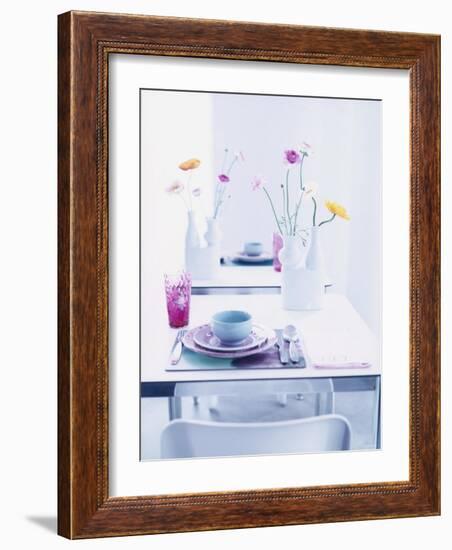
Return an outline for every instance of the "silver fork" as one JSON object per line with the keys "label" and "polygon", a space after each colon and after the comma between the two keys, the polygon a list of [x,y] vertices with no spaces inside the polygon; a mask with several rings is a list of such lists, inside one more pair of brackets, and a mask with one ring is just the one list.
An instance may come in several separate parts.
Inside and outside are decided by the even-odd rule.
{"label": "silver fork", "polygon": [[182,355],[183,345],[182,340],[188,330],[183,329],[178,331],[175,340],[171,353],[170,361],[172,365],[176,365],[179,361]]}

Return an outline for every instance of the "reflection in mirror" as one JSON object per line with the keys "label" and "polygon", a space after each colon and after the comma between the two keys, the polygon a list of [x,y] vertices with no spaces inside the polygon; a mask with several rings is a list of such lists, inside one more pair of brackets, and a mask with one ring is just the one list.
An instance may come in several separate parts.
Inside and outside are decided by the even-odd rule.
{"label": "reflection in mirror", "polygon": [[[309,287],[312,300],[314,285],[321,281],[322,294],[325,285],[332,284],[335,292],[345,294],[371,327],[378,328],[380,264],[380,213],[381,101],[372,100],[159,90],[141,90],[141,161],[142,237],[143,247],[152,242],[154,264],[142,266],[144,276],[161,280],[164,273],[184,268],[191,273],[193,287],[281,287],[280,258],[285,266],[286,278],[293,264],[308,267],[303,289]],[[283,300],[286,309],[311,309],[295,302],[303,297],[302,287],[296,298],[287,293]],[[321,273],[315,281],[309,270]]]}

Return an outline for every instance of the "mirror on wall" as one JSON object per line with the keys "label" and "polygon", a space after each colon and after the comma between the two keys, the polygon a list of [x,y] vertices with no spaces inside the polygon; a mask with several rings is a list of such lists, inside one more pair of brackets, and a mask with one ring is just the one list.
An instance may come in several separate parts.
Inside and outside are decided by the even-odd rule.
{"label": "mirror on wall", "polygon": [[[171,90],[142,89],[140,96],[141,120],[141,234],[143,243],[152,242],[152,266],[143,265],[145,276],[161,278],[163,272],[188,267],[193,274],[194,286],[214,286],[233,278],[232,284],[251,282],[260,286],[279,286],[274,250],[281,247],[279,233],[296,235],[303,254],[308,250],[312,226],[321,224],[321,245],[328,285],[333,285],[334,291],[348,295],[366,318],[372,317],[375,304],[369,304],[369,288],[378,288],[380,256],[381,101],[354,99]],[[337,218],[329,223],[332,214],[327,203],[346,207],[347,221]]]}

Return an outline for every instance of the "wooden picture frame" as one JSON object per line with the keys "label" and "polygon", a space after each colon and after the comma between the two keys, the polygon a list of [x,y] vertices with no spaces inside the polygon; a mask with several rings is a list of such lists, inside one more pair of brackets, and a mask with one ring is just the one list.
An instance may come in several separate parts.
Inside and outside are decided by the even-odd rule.
{"label": "wooden picture frame", "polygon": [[[69,12],[59,16],[58,109],[58,207],[59,211],[58,274],[59,311],[58,320],[58,533],[68,538],[79,538],[299,524],[434,515],[440,514],[440,103],[440,37],[432,35],[265,24],[81,12]],[[110,497],[108,489],[109,434],[108,357],[108,73],[110,53],[216,58],[359,67],[407,69],[410,75],[411,140],[410,225],[410,410],[409,481],[280,489],[136,497]]]}

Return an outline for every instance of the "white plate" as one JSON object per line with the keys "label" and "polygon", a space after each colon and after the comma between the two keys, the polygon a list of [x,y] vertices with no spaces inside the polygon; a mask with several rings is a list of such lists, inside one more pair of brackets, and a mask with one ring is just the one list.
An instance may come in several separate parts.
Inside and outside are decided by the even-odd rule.
{"label": "white plate", "polygon": [[276,343],[276,337],[274,331],[269,331],[271,335],[263,344],[248,350],[232,350],[228,349],[225,351],[215,351],[204,348],[196,344],[193,339],[193,334],[196,329],[191,329],[185,335],[182,341],[184,346],[191,351],[203,355],[215,358],[224,359],[232,359],[244,357],[264,352],[272,348]]}
{"label": "white plate", "polygon": [[200,347],[214,351],[226,352],[231,351],[245,351],[262,345],[268,338],[269,334],[269,330],[262,326],[254,324],[250,335],[244,340],[235,344],[228,344],[224,343],[213,333],[210,325],[206,324],[194,329],[193,336],[194,342]]}
{"label": "white plate", "polygon": [[238,261],[243,263],[256,264],[272,261],[273,259],[273,255],[265,252],[257,256],[251,256],[243,252],[239,252],[235,255],[231,256],[232,261]]}

